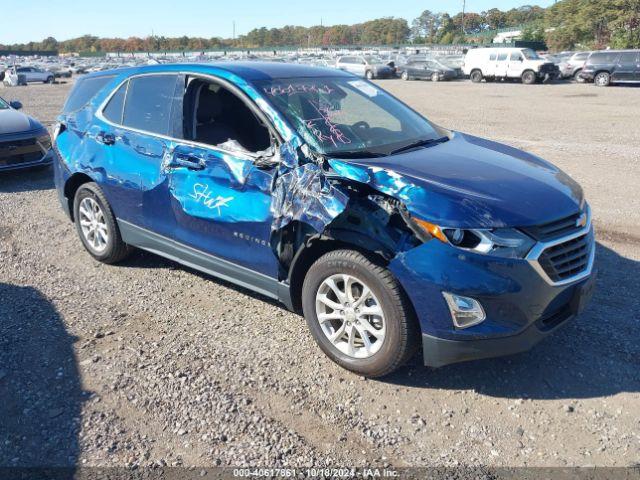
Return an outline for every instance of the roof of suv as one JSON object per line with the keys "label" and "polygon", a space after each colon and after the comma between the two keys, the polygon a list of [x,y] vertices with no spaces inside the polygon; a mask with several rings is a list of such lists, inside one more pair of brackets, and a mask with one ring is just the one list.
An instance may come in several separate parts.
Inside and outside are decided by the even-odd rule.
{"label": "roof of suv", "polygon": [[227,61],[229,62],[169,64],[134,67],[103,71],[90,74],[92,76],[113,75],[113,73],[130,75],[159,72],[186,71],[215,74],[221,70],[234,74],[248,81],[293,78],[347,77],[352,77],[352,74],[336,69],[296,64],[276,62],[265,62],[247,61],[243,62]]}

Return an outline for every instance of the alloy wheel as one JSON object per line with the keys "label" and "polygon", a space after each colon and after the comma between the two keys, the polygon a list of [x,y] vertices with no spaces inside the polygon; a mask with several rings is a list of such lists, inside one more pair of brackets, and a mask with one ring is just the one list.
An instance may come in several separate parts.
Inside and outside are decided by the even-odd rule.
{"label": "alloy wheel", "polygon": [[334,347],[342,353],[351,357],[360,359],[369,358],[379,351],[383,344],[386,332],[386,324],[384,314],[380,303],[372,291],[362,280],[347,274],[335,274],[325,279],[319,286],[316,296],[316,316],[324,334]]}
{"label": "alloy wheel", "polygon": [[86,197],[80,202],[79,209],[79,221],[83,235],[88,245],[97,253],[101,253],[106,249],[109,238],[109,233],[105,217],[101,207],[96,200],[90,197]]}

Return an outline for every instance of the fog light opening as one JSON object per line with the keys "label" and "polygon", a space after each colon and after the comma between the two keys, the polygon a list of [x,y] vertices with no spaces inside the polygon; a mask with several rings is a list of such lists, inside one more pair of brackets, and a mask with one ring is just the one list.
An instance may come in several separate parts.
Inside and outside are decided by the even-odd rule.
{"label": "fog light opening", "polygon": [[442,292],[449,308],[454,326],[459,329],[465,329],[483,322],[486,318],[484,310],[479,302],[475,299],[447,292]]}

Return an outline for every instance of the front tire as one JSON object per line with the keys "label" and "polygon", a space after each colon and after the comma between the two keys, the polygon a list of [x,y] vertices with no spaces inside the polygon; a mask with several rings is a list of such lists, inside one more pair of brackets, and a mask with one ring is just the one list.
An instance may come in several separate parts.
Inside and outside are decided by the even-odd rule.
{"label": "front tire", "polygon": [[435,73],[434,72],[431,76],[431,81],[434,82],[438,82],[440,79],[439,74]]}
{"label": "front tire", "polygon": [[597,86],[601,87],[605,87],[609,86],[611,82],[611,78],[609,73],[607,72],[600,72],[595,76],[594,80],[594,84]]}
{"label": "front tire", "polygon": [[531,85],[535,83],[536,83],[537,77],[535,73],[535,72],[528,70],[530,71],[525,71],[522,75],[522,83],[527,85]]}
{"label": "front tire", "polygon": [[369,80],[370,80],[374,79],[374,75],[372,71],[371,70],[367,70],[365,74],[365,77]]}
{"label": "front tire", "polygon": [[335,250],[320,257],[310,268],[303,283],[302,298],[303,311],[310,330],[316,342],[326,355],[342,367],[364,376],[373,378],[389,374],[405,363],[415,352],[418,345],[419,332],[409,301],[390,271],[358,252],[351,250]]}
{"label": "front tire", "polygon": [[411,80],[410,79],[409,75],[407,71],[403,71],[401,75],[401,79],[405,81]]}
{"label": "front tire", "polygon": [[53,76],[49,76],[51,77],[48,77],[44,83],[49,84],[53,84],[55,82],[55,78]]}
{"label": "front tire", "polygon": [[470,77],[471,81],[474,83],[480,83],[483,79],[483,75],[481,71],[479,70],[475,70],[471,72]]}
{"label": "front tire", "polygon": [[119,262],[129,255],[131,248],[122,241],[118,226],[115,218],[107,200],[97,183],[89,182],[80,186],[75,195],[73,209],[76,228],[83,245],[92,257],[101,262],[110,264]]}

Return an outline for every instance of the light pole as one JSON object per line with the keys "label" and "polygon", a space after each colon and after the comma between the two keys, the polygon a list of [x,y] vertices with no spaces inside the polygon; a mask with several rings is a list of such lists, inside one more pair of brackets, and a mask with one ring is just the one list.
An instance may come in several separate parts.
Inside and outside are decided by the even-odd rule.
{"label": "light pole", "polygon": [[464,36],[465,32],[464,19],[465,14],[466,0],[463,0],[462,11],[462,18],[461,25],[462,33]]}

